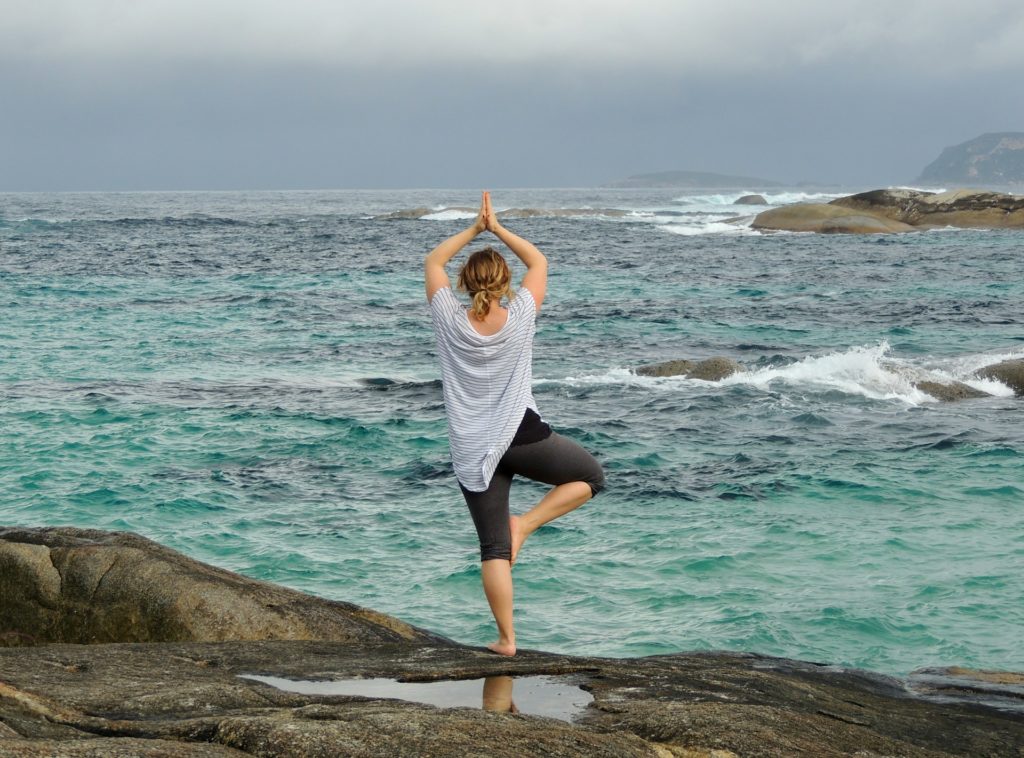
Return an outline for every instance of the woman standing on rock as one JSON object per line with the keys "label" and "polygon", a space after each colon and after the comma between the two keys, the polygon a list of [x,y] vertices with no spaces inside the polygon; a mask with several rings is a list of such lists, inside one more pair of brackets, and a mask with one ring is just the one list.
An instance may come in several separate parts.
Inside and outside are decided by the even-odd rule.
{"label": "woman standing on rock", "polygon": [[[534,245],[500,225],[485,191],[474,225],[439,244],[425,259],[425,283],[441,367],[453,467],[479,536],[483,587],[498,628],[498,641],[487,646],[495,653],[510,656],[516,654],[511,568],[524,541],[540,526],[582,505],[604,488],[604,474],[598,462],[579,445],[551,430],[541,418],[532,393],[532,346],[536,317],[546,294],[547,260]],[[513,294],[510,268],[500,253],[489,247],[472,253],[458,274],[458,286],[472,297],[471,307],[462,306],[453,294],[445,265],[474,238],[486,230],[498,236],[528,268],[521,285]],[[520,516],[509,515],[509,491],[515,474],[554,486],[532,509]]]}

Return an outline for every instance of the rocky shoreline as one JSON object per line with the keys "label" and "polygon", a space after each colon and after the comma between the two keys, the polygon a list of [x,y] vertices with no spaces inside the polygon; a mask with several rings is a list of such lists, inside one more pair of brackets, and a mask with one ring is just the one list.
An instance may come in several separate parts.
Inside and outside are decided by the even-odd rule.
{"label": "rocky shoreline", "polygon": [[962,189],[939,193],[906,189],[879,189],[836,199],[828,203],[798,203],[771,209],[758,214],[751,223],[752,228],[764,231],[782,231],[828,233],[899,233],[946,227],[1024,229],[1024,196],[978,190]]}
{"label": "rocky shoreline", "polygon": [[[0,652],[0,756],[423,756],[708,756],[1002,756],[1024,756],[1024,674],[947,669],[921,671],[901,679],[816,663],[729,652],[682,653],[633,659],[578,657],[523,650],[512,660],[470,647],[359,606],[329,601],[211,567],[131,533],[76,528],[0,528]],[[445,708],[381,697],[299,694],[240,677],[246,673],[304,680],[380,677],[417,682],[545,675],[573,682],[594,698],[574,721],[476,708]]]}

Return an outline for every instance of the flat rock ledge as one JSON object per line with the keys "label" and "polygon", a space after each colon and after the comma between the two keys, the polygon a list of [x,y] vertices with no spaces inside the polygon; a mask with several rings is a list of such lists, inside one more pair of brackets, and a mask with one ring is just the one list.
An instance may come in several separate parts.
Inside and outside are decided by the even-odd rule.
{"label": "flat rock ledge", "polygon": [[962,189],[939,193],[905,189],[879,189],[836,199],[828,203],[797,203],[767,210],[757,215],[751,224],[752,228],[767,231],[834,233],[896,233],[943,227],[1024,229],[1024,196],[976,190]]}
{"label": "flat rock ledge", "polygon": [[[0,648],[0,756],[282,756],[312,758],[343,756],[569,756],[725,758],[732,756],[1024,756],[1024,674],[951,668],[922,670],[904,680],[816,663],[729,652],[684,653],[627,659],[567,656],[527,650],[510,659],[434,637],[396,635],[392,639],[166,641],[84,644],[56,643]],[[574,722],[472,708],[442,708],[395,699],[290,693],[238,675],[256,674],[303,680],[381,677],[420,682],[504,675],[560,676],[588,691],[595,699]],[[65,528],[1,530],[0,547],[86,548],[90,540],[106,548],[129,535]],[[4,556],[0,561],[6,588],[32,570]],[[150,542],[131,541],[133,548],[149,544],[161,560],[174,552]],[[10,633],[13,620],[6,604],[0,608],[0,621]],[[234,590],[249,580],[233,575]],[[256,593],[265,592],[265,582],[252,582]],[[179,555],[182,564],[197,563]]]}

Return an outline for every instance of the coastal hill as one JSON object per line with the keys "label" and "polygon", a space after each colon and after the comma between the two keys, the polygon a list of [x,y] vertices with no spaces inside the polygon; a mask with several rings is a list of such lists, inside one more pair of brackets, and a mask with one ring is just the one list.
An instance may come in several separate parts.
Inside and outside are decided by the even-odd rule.
{"label": "coastal hill", "polygon": [[945,148],[939,157],[924,169],[917,181],[925,184],[988,185],[1004,185],[1024,183],[1024,132],[1001,132],[984,134],[961,144]]}
{"label": "coastal hill", "polygon": [[687,171],[666,171],[653,173],[638,174],[602,185],[607,188],[691,188],[714,189],[740,189],[756,187],[779,187],[784,185],[778,182],[752,177],[733,176],[707,172]]}

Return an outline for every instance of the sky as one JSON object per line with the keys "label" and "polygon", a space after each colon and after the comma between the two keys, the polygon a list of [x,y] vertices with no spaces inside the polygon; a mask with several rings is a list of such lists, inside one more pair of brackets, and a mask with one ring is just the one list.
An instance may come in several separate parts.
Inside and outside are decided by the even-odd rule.
{"label": "sky", "polygon": [[942,149],[991,131],[1024,131],[1024,3],[1019,0],[846,0],[515,0],[0,0],[0,191],[247,189],[589,187],[638,173],[686,169],[752,176],[788,183],[811,182],[863,187],[911,183]]}

